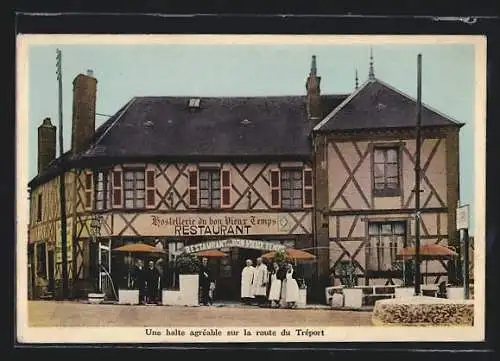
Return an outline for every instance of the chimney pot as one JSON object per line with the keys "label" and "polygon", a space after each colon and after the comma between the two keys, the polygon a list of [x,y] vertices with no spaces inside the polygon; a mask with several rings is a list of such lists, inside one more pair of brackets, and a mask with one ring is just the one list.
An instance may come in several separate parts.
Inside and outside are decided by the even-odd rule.
{"label": "chimney pot", "polygon": [[51,118],[45,118],[42,123],[38,128],[38,157],[37,161],[38,169],[38,174],[42,173],[55,158],[56,156],[56,128],[51,122]]}
{"label": "chimney pot", "polygon": [[87,76],[93,77],[94,75],[94,73],[92,69],[87,69]]}
{"label": "chimney pot", "polygon": [[73,82],[73,104],[72,127],[72,138],[71,149],[73,153],[79,153],[85,151],[88,147],[95,132],[95,128],[97,80],[88,74],[92,70],[87,70],[87,75],[81,74],[77,75]]}

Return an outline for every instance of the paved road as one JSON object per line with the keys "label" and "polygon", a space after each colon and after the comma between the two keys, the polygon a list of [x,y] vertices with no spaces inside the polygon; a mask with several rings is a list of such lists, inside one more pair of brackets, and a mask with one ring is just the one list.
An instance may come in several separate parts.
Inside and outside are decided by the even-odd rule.
{"label": "paved road", "polygon": [[371,326],[371,312],[339,311],[320,309],[293,310],[228,307],[178,307],[154,306],[102,305],[86,304],[74,302],[30,301],[28,305],[29,326],[33,327],[40,326],[44,327],[73,326],[85,327],[106,326],[138,327],[157,326],[192,327],[208,327],[212,326],[227,327],[244,326],[251,327],[264,326],[273,327],[282,326]]}

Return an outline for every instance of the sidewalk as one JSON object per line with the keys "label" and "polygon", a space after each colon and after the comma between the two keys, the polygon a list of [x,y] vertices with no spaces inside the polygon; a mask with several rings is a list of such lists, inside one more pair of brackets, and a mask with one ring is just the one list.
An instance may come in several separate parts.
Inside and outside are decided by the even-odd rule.
{"label": "sidewalk", "polygon": [[[336,307],[334,308],[324,304],[308,304],[303,307],[298,307],[293,310],[329,310],[338,311],[361,312],[370,312],[373,310],[373,306],[364,306],[358,309],[354,308],[342,308]],[[207,307],[215,308],[219,308],[256,309],[272,309],[269,307],[263,307],[255,305],[248,305],[235,301],[216,301],[212,305]],[[116,301],[105,301],[100,305],[109,305],[126,306],[118,304]],[[148,306],[152,307],[156,306],[161,307],[182,307],[180,306],[172,306],[164,305],[149,304],[147,305],[134,305],[137,306]],[[75,301],[81,304],[93,304],[85,300],[81,300],[79,301]],[[200,305],[197,307],[205,307],[207,306]],[[276,308],[279,309],[289,309],[287,308]],[[134,306],[132,305],[126,305],[129,306]]]}

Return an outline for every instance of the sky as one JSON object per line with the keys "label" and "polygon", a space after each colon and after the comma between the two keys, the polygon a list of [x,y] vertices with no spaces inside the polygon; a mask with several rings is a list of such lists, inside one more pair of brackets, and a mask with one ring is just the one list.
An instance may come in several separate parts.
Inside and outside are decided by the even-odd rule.
{"label": "sky", "polygon": [[[307,44],[153,44],[126,44],[106,45],[90,44],[28,45],[28,64],[29,180],[37,173],[37,129],[44,118],[51,117],[53,125],[58,125],[58,85],[56,77],[56,48],[62,50],[64,151],[69,150],[71,139],[72,82],[76,75],[92,69],[98,81],[96,113],[112,115],[134,96],[236,96],[303,95],[312,55],[316,55],[322,94],[341,94],[353,92],[355,84],[355,69],[362,84],[368,78],[370,47],[373,48],[375,74],[377,78],[416,98],[417,54],[422,54],[422,102],[465,124],[460,133],[460,192],[462,204],[474,205],[474,93],[475,89],[474,68],[474,46],[470,44],[319,44]],[[96,126],[100,125],[108,118],[97,115]],[[469,234],[473,234],[474,220],[472,216]]]}

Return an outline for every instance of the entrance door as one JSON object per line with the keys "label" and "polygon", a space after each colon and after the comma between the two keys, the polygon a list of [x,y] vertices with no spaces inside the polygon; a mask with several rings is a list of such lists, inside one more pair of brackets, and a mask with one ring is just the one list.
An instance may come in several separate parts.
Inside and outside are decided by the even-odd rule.
{"label": "entrance door", "polygon": [[48,261],[47,259],[48,269],[48,291],[50,292],[54,292],[55,285],[54,276],[54,251],[50,249],[47,253]]}
{"label": "entrance door", "polygon": [[99,285],[99,291],[103,293],[108,297],[112,297],[113,293],[111,275],[111,241],[110,240],[106,241],[100,241],[98,245],[98,263],[99,275],[98,279]]}

